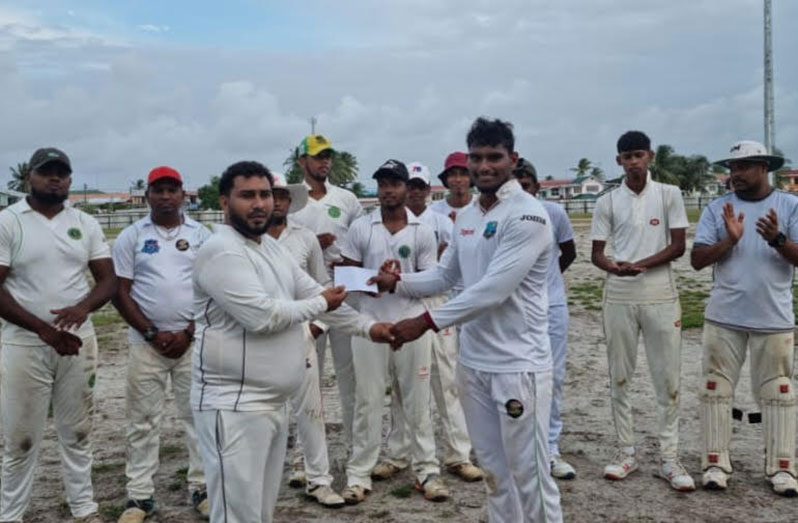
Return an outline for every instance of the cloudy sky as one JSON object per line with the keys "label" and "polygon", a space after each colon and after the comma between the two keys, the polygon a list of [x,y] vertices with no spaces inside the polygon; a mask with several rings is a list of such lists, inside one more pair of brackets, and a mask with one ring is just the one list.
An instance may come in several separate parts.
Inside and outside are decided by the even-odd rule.
{"label": "cloudy sky", "polygon": [[[64,149],[74,159],[74,188],[86,185],[107,190],[124,190],[158,164],[177,167],[194,188],[236,160],[254,158],[279,171],[291,148],[310,130],[310,116],[318,118],[317,130],[329,136],[336,146],[357,155],[364,180],[387,158],[422,162],[438,173],[447,152],[464,148],[465,135],[473,118],[483,115],[510,120],[515,126],[518,150],[533,161],[541,174],[564,179],[580,157],[586,157],[614,176],[614,142],[623,131],[634,128],[648,132],[655,144],[670,143],[679,153],[721,158],[738,138],[763,139],[763,0],[681,0],[641,2],[637,0],[349,0],[257,1],[139,0],[135,2],[22,0],[0,2],[0,184],[8,180],[8,166],[27,160],[36,146],[53,145]],[[798,1],[774,1],[774,53],[777,145],[798,164]]]}

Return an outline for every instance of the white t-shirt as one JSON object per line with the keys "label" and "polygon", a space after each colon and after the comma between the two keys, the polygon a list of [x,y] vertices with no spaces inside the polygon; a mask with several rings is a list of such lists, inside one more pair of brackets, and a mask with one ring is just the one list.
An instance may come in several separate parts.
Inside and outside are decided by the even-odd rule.
{"label": "white t-shirt", "polygon": [[[422,223],[413,213],[406,209],[407,217],[407,226],[392,235],[383,224],[381,210],[377,209],[371,213],[356,220],[352,225],[342,245],[342,256],[361,263],[364,268],[379,269],[385,260],[392,259],[399,260],[402,272],[410,273],[427,269],[435,265],[437,258],[437,243],[432,229]],[[412,298],[395,293],[384,293],[379,299],[366,295],[359,296],[358,309],[364,314],[378,321],[388,321],[395,322],[405,318],[423,313],[424,307],[420,299]]]}
{"label": "white t-shirt", "polygon": [[429,209],[433,211],[444,215],[455,221],[457,216],[471,205],[474,201],[474,197],[472,196],[468,203],[462,207],[453,207],[448,203],[446,198],[441,199],[434,202],[429,205]]}
{"label": "white t-shirt", "polygon": [[420,221],[431,228],[435,235],[438,245],[445,244],[447,245],[451,243],[451,239],[453,227],[453,221],[446,216],[440,213],[431,210],[428,206],[418,217]]}
{"label": "white t-shirt", "polygon": [[331,280],[323,259],[322,251],[315,234],[308,229],[300,225],[289,222],[286,227],[281,233],[277,240],[280,245],[287,249],[299,266],[315,280],[320,284],[325,287],[329,286]]}
{"label": "white t-shirt", "polygon": [[553,368],[548,332],[547,272],[553,251],[553,237],[549,218],[541,203],[523,190],[516,180],[509,180],[496,192],[499,202],[486,212],[476,202],[458,216],[451,244],[435,267],[422,273],[402,274],[396,292],[415,296],[439,295],[462,279],[465,288],[461,293],[429,314],[438,328],[461,324],[459,362],[467,367],[482,371],[499,373],[540,372]]}
{"label": "white t-shirt", "polygon": [[[160,236],[149,215],[124,229],[113,243],[113,257],[116,275],[133,281],[129,294],[141,311],[160,331],[174,332],[184,330],[194,318],[193,302],[192,271],[198,249],[211,234],[209,230],[201,224],[186,216],[179,232],[171,231],[175,238],[168,240]],[[130,343],[141,343],[145,341],[140,332],[130,326],[129,337]]]}
{"label": "white t-shirt", "polygon": [[554,240],[554,246],[552,255],[550,261],[547,280],[548,284],[549,306],[561,306],[567,304],[564,282],[559,263],[559,245],[568,241],[573,240],[573,231],[566,211],[562,206],[554,202],[543,201],[542,203],[551,220]]}
{"label": "white t-shirt", "polygon": [[775,190],[766,198],[756,201],[742,200],[733,192],[714,199],[703,211],[697,227],[694,245],[713,245],[727,236],[723,218],[723,206],[728,202],[732,203],[735,214],[744,213],[743,234],[730,253],[713,265],[714,282],[704,317],[709,321],[733,328],[767,332],[793,331],[795,324],[792,289],[794,268],[792,264],[766,242],[756,231],[756,221],[765,216],[771,208],[775,210],[779,220],[779,229],[793,242],[798,241],[798,196]]}
{"label": "white t-shirt", "polygon": [[[88,265],[90,261],[111,257],[109,246],[98,222],[91,216],[66,204],[63,209],[51,219],[32,209],[25,198],[0,212],[0,264],[10,268],[4,287],[20,306],[43,321],[52,323],[55,317],[49,310],[73,306],[85,299],[91,290],[87,274]],[[24,345],[39,345],[43,343],[36,334],[5,320],[2,327],[2,342]],[[82,338],[94,335],[93,323],[88,319],[77,330],[76,334]]]}
{"label": "white t-shirt", "polygon": [[[688,228],[688,222],[681,193],[678,187],[653,181],[649,173],[643,190],[638,195],[624,183],[597,199],[592,221],[591,240],[606,241],[612,237],[615,260],[635,263],[665,249],[670,242],[670,230]],[[675,282],[669,262],[632,277],[608,274],[605,289],[605,297],[608,302],[619,303],[654,303],[669,302],[678,298]]]}
{"label": "white t-shirt", "polygon": [[[353,193],[347,190],[325,182],[326,194],[319,201],[309,197],[308,204],[301,210],[290,215],[290,220],[311,230],[314,234],[331,233],[337,236],[336,242],[323,251],[325,263],[328,270],[332,275],[332,264],[341,261],[341,250],[340,246],[350,226],[363,212],[361,204]],[[310,186],[306,182],[302,183],[310,190]]]}

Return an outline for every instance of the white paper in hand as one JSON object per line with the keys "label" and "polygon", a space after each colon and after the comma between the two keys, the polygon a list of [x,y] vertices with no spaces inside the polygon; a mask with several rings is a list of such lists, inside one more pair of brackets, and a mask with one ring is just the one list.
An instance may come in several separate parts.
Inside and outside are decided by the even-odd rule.
{"label": "white paper in hand", "polygon": [[334,282],[335,286],[345,286],[347,292],[358,292],[356,291],[378,293],[378,288],[376,284],[368,285],[366,283],[370,278],[377,275],[377,271],[375,270],[351,266],[336,266],[334,269]]}

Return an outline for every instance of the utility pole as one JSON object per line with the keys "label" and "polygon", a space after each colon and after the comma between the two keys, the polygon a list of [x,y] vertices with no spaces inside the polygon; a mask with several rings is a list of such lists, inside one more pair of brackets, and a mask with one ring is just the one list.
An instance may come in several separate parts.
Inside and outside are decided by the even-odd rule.
{"label": "utility pole", "polygon": [[311,117],[309,121],[311,125],[311,134],[313,135],[317,134],[315,132],[315,127],[318,120],[317,119],[314,115],[313,117]]}
{"label": "utility pole", "polygon": [[774,109],[773,76],[772,39],[772,0],[764,0],[764,123],[765,145],[769,154],[772,154],[775,145],[774,128]]}

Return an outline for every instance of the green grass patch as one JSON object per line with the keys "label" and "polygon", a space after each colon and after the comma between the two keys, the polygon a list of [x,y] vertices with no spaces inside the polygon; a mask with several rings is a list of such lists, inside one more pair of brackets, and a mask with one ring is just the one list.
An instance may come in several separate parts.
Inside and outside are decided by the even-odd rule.
{"label": "green grass patch", "polygon": [[412,486],[406,485],[398,487],[391,490],[390,493],[393,496],[399,498],[407,498],[411,496],[413,490]]}
{"label": "green grass patch", "polygon": [[696,209],[687,209],[686,212],[689,223],[697,223],[700,217],[702,210]]}
{"label": "green grass patch", "polygon": [[125,461],[119,462],[110,462],[92,465],[92,474],[101,474],[119,471],[123,470],[125,467]]}
{"label": "green grass patch", "polygon": [[97,327],[124,323],[124,319],[119,314],[117,310],[113,307],[107,306],[92,314],[92,321],[95,327]]}
{"label": "green grass patch", "polygon": [[99,503],[99,513],[108,519],[115,521],[121,516],[125,509],[125,504]]}
{"label": "green grass patch", "polygon": [[167,444],[165,445],[161,445],[160,450],[160,457],[164,457],[175,456],[181,454],[184,450],[184,446],[181,444]]}
{"label": "green grass patch", "polygon": [[702,290],[682,290],[680,293],[680,301],[682,312],[682,329],[696,328],[703,327],[704,321],[704,313],[709,294]]}

